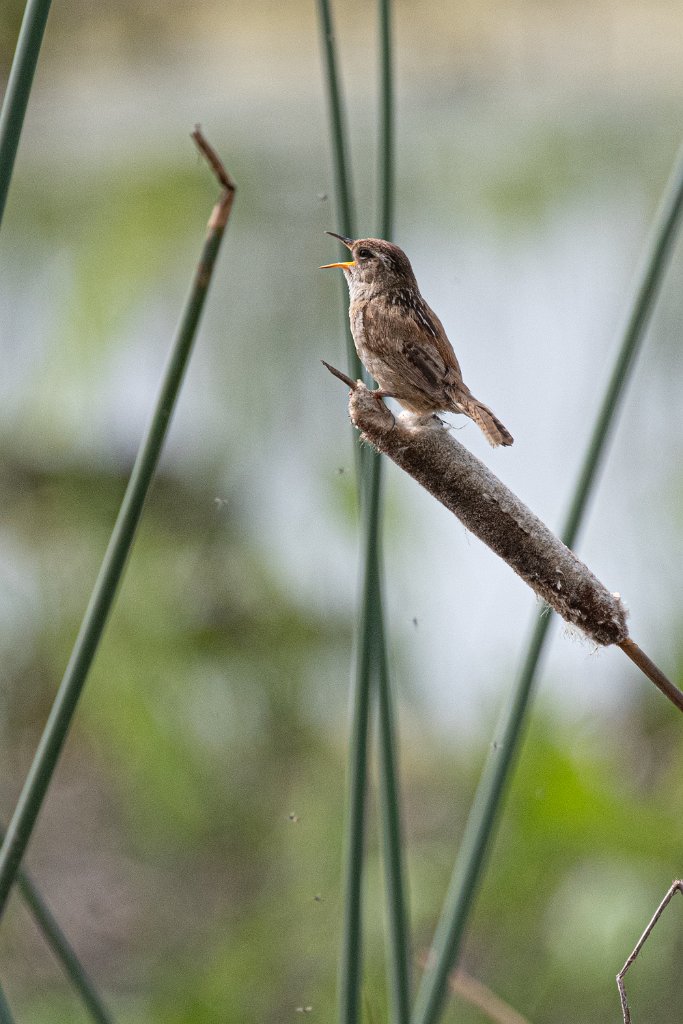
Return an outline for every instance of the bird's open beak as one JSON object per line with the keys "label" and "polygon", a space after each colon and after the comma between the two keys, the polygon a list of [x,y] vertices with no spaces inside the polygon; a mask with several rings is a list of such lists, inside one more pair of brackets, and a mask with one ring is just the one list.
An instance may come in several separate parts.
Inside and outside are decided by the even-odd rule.
{"label": "bird's open beak", "polygon": [[[336,268],[337,267],[346,270],[354,266],[356,261],[350,261],[348,262],[338,262],[324,265],[318,269]],[[334,232],[326,231],[327,234],[340,240],[347,248],[352,249],[354,242],[354,240],[336,233]]]}

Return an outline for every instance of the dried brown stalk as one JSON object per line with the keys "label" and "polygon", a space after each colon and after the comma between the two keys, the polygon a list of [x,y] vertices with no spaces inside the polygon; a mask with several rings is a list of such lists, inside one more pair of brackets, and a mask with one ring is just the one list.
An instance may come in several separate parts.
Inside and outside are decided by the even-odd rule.
{"label": "dried brown stalk", "polygon": [[624,986],[624,977],[630,967],[637,957],[658,921],[664,910],[677,891],[683,893],[683,880],[675,880],[672,884],[635,947],[621,970],[616,977],[621,1003],[624,1024],[631,1024],[631,1017]]}
{"label": "dried brown stalk", "polygon": [[456,515],[467,528],[509,564],[526,583],[566,621],[578,627],[598,645],[618,645],[678,708],[683,711],[683,693],[672,684],[629,637],[624,606],[618,594],[610,592],[570,550],[478,459],[437,423],[435,427],[416,424],[406,417],[395,418],[382,401],[376,399],[362,382],[354,382],[344,374],[325,364],[333,374],[350,386],[349,413],[352,421],[365,440],[386,455]]}
{"label": "dried brown stalk", "polygon": [[[450,991],[481,1011],[495,1024],[529,1024],[528,1020],[496,994],[490,988],[460,967],[456,967],[448,976],[448,986]],[[418,958],[418,964],[422,969],[426,969],[429,961],[429,956],[427,952],[423,952]]]}
{"label": "dried brown stalk", "polygon": [[481,982],[458,967],[449,977],[448,984],[451,992],[463,999],[486,1015],[495,1024],[529,1024],[528,1020]]}
{"label": "dried brown stalk", "polygon": [[223,189],[223,193],[214,207],[208,225],[209,233],[225,227],[227,223],[236,191],[236,186],[215,150],[208,142],[203,134],[200,126],[196,125],[191,135],[199,151],[205,158]]}

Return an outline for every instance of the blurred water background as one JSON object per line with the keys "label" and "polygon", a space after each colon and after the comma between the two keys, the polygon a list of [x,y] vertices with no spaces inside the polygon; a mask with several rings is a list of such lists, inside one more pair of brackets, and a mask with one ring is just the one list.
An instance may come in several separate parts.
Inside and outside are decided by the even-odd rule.
{"label": "blurred water background", "polygon": [[[51,13],[0,241],[0,468],[0,642],[3,670],[1,805],[6,820],[12,809],[77,629],[151,405],[216,192],[187,135],[198,121],[238,182],[239,192],[195,355],[122,591],[27,861],[122,1021],[293,1021],[302,1006],[324,1021],[333,1014],[346,710],[358,560],[352,443],[343,390],[319,362],[344,363],[343,288],[333,273],[316,270],[340,251],[323,231],[337,228],[315,8],[311,3],[120,3],[95,6],[68,0]],[[513,449],[492,452],[472,424],[454,420],[459,436],[553,528],[559,528],[608,374],[653,212],[683,136],[683,14],[668,0],[579,3],[501,0],[461,5],[427,1],[396,5],[397,209],[395,240],[408,252],[425,296],[444,321],[472,391],[491,405],[516,437]],[[613,977],[680,864],[683,801],[679,723],[618,651],[597,651],[556,625],[534,724],[468,947],[468,965],[536,1022],[617,1017]],[[424,493],[390,466],[386,475],[386,577],[392,664],[400,698],[412,893],[418,942],[427,942],[491,726],[517,668],[537,603],[525,586]],[[678,245],[578,550],[595,573],[628,602],[632,635],[672,676],[681,678],[681,494],[683,259]],[[360,235],[376,234],[376,24],[371,4],[337,4]],[[85,1020],[16,898],[0,937],[4,982],[19,1021]],[[642,980],[643,1019],[664,1020],[674,998],[674,927],[663,925],[660,960]],[[367,997],[382,1019],[381,892],[371,849],[373,975]],[[7,74],[22,11],[14,0],[0,11],[0,70]],[[451,1019],[478,1021],[462,1005]]]}

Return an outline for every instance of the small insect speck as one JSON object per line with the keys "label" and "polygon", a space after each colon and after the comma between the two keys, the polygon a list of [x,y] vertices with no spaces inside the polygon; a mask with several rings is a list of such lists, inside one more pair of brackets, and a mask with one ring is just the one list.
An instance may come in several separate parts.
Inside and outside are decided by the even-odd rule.
{"label": "small insect speck", "polygon": [[413,617],[412,619],[412,623],[415,628],[419,627],[418,626],[418,621],[417,617]]}
{"label": "small insect speck", "polygon": [[324,192],[317,194],[317,197],[320,202],[324,202],[328,201],[328,194]]}
{"label": "small insect speck", "polygon": [[298,815],[294,812],[290,812],[288,815],[288,820],[293,823],[298,823],[300,819]]}
{"label": "small insect speck", "polygon": [[299,1013],[311,1013],[314,1007],[310,1006],[298,1006],[300,1007],[296,1007],[296,1012]]}
{"label": "small insect speck", "polygon": [[323,898],[321,894],[315,894],[313,898],[314,901],[319,903],[323,902]]}

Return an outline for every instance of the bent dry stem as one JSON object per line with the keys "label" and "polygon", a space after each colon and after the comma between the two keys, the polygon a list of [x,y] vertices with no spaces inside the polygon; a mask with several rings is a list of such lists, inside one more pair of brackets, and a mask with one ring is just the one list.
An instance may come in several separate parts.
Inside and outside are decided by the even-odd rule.
{"label": "bent dry stem", "polygon": [[629,957],[617,975],[616,980],[620,998],[624,1024],[631,1024],[631,1015],[625,990],[624,979],[627,972],[638,956],[664,911],[677,891],[683,895],[683,880],[678,879],[673,882]]}
{"label": "bent dry stem", "polygon": [[478,1009],[493,1024],[530,1024],[530,1022],[479,980],[459,968],[449,975],[448,986],[452,993]]}
{"label": "bent dry stem", "polygon": [[211,214],[207,236],[172,349],[150,424],[137,456],[123,502],[68,665],[56,697],[0,852],[0,916],[4,911],[10,891],[34,827],[75,712],[77,704],[102,636],[125,566],[159,458],[184,375],[223,235],[234,199],[235,187],[217,156],[197,128],[192,134],[195,142],[216,175],[223,191]]}

